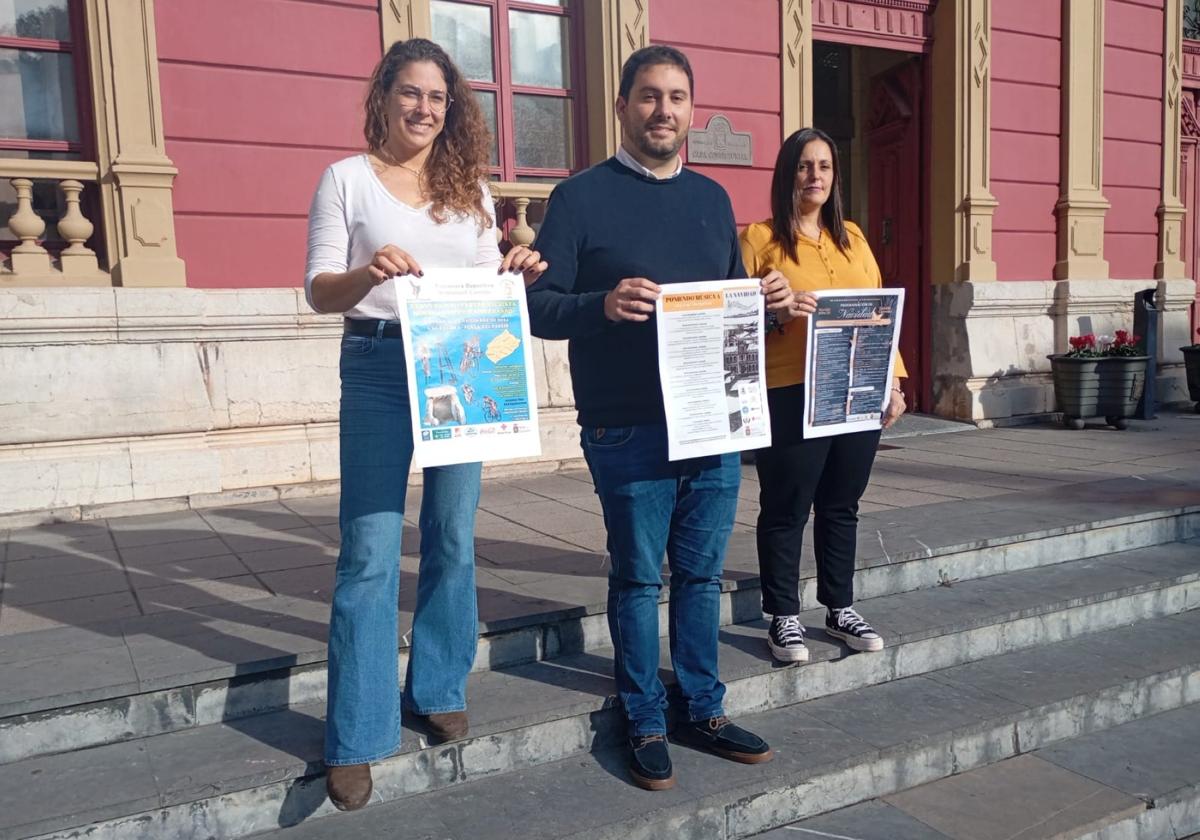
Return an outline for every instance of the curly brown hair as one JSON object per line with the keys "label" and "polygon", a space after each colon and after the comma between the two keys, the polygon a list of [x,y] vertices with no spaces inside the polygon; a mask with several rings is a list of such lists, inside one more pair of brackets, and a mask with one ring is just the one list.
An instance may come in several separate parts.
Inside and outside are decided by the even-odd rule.
{"label": "curly brown hair", "polygon": [[473,93],[449,55],[437,44],[424,38],[412,38],[392,45],[376,67],[370,79],[364,107],[365,111],[364,135],[370,152],[379,153],[388,137],[386,110],[388,96],[401,69],[414,61],[430,61],[439,67],[454,103],[446,111],[443,129],[436,138],[424,171],[423,180],[432,203],[431,216],[439,224],[446,222],[446,210],[475,218],[481,230],[492,226],[491,217],[484,206],[483,182],[487,178],[491,144],[490,132]]}

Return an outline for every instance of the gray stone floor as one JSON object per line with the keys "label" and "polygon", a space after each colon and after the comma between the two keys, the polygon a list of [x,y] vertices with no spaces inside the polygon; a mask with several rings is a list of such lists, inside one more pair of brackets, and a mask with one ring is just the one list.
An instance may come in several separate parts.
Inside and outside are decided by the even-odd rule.
{"label": "gray stone floor", "polygon": [[[95,677],[115,684],[202,671],[205,664],[256,661],[302,653],[321,658],[338,544],[337,497],[324,497],[0,531],[0,668],[61,670],[71,656],[90,663]],[[1048,425],[888,438],[881,452],[861,508],[860,555],[883,557],[900,547],[946,545],[1200,503],[1200,415],[1173,413],[1120,432],[1097,425],[1079,433]],[[605,537],[599,506],[585,471],[486,481],[477,524],[478,585],[481,620],[493,622],[570,607],[602,604],[605,596]],[[745,466],[736,530],[726,563],[730,578],[757,574],[752,539],[759,491],[753,466]],[[415,526],[421,490],[410,490],[408,524],[404,538],[400,603],[406,621],[414,599],[419,537]]]}

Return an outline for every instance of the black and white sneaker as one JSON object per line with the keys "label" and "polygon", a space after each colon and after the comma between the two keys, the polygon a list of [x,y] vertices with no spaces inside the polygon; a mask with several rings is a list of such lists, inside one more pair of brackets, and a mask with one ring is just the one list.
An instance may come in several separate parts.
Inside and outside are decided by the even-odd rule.
{"label": "black and white sneaker", "polygon": [[809,651],[805,644],[803,628],[797,615],[773,616],[769,629],[767,642],[772,655],[775,659],[781,662],[805,662],[809,660]]}
{"label": "black and white sneaker", "polygon": [[873,629],[851,606],[843,609],[829,610],[826,617],[826,630],[829,635],[842,639],[851,649],[859,651],[878,651],[883,649],[884,645],[882,638]]}

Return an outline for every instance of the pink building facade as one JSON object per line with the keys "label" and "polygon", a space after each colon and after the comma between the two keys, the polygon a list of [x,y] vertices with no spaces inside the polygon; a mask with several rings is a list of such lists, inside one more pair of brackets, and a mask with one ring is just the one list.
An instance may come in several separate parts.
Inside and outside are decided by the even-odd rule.
{"label": "pink building facade", "polygon": [[[57,509],[76,513],[234,493],[276,494],[336,481],[336,319],[308,313],[301,292],[307,206],[324,166],[362,149],[361,112],[366,79],[386,43],[416,34],[437,38],[456,55],[493,120],[496,146],[493,175],[506,238],[532,239],[553,180],[610,156],[618,139],[612,108],[620,62],[638,45],[664,42],[686,50],[696,71],[695,131],[729,131],[750,139],[721,162],[688,161],[730,192],[739,226],[766,217],[771,170],[781,138],[803,125],[821,126],[839,142],[848,215],[866,230],[889,283],[907,289],[903,347],[910,371],[909,398],[922,411],[986,425],[1026,422],[1054,411],[1046,355],[1065,349],[1069,335],[1131,328],[1133,293],[1153,287],[1162,313],[1159,393],[1166,402],[1184,399],[1180,352],[1196,327],[1196,206],[1200,173],[1200,43],[1184,39],[1185,0],[529,0],[214,0],[201,4],[159,0],[41,0],[43,16],[0,20],[0,47],[22,60],[57,62],[58,72],[0,84],[5,111],[25,116],[0,122],[0,238],[8,258],[0,274],[0,376],[12,398],[0,401],[0,465],[33,492],[0,491],[0,515]],[[548,343],[538,348],[547,469],[578,457],[564,347]],[[49,119],[38,105],[52,93]]]}

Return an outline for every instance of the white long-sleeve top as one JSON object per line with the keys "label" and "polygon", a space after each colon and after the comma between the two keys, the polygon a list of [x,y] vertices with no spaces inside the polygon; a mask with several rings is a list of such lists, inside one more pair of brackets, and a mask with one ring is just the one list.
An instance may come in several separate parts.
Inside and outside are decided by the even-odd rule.
{"label": "white long-sleeve top", "polygon": [[[446,210],[447,222],[438,225],[430,215],[430,204],[416,209],[393,196],[378,178],[364,153],[331,164],[322,175],[310,208],[305,283],[307,301],[314,310],[319,312],[312,299],[312,279],[325,272],[340,273],[368,264],[377,250],[390,243],[412,255],[423,268],[489,266],[498,268],[501,258],[497,243],[493,201],[485,183],[483,204],[494,224],[482,230],[475,219]],[[399,316],[394,278],[372,288],[357,305],[344,313],[349,318],[398,320]]]}

